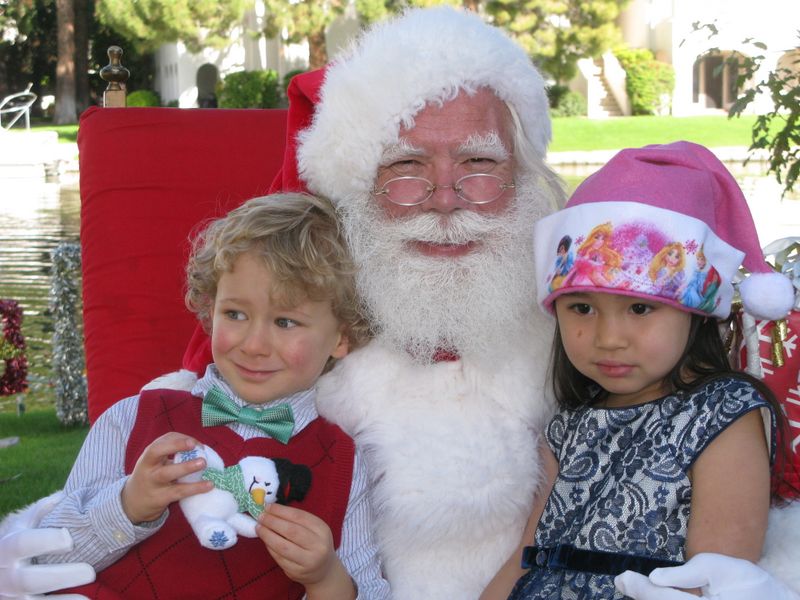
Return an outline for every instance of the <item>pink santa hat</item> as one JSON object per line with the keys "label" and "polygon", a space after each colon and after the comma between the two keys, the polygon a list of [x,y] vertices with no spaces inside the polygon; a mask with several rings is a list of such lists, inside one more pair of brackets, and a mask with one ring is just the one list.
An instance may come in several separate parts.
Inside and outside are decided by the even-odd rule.
{"label": "pink santa hat", "polygon": [[724,318],[728,316],[740,264],[751,274],[738,286],[745,311],[756,318],[774,320],[786,316],[794,303],[794,291],[790,279],[776,272],[765,262],[754,224],[744,196],[732,175],[708,148],[689,142],[622,150],[578,187],[563,210],[537,222],[535,232],[538,301],[548,312],[557,296],[576,291],[602,291],[655,299],[684,310]]}

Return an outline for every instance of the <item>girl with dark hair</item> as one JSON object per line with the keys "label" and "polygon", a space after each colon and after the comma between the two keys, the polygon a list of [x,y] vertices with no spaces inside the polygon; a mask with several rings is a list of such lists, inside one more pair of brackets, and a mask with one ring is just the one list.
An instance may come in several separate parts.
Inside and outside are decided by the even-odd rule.
{"label": "girl with dark hair", "polygon": [[[699,553],[723,554],[754,562],[761,556],[770,502],[770,466],[776,455],[776,433],[781,413],[774,396],[760,381],[731,369],[717,324],[728,317],[734,292],[732,281],[741,263],[753,273],[740,288],[745,309],[759,318],[780,318],[788,312],[794,299],[790,281],[765,265],[750,214],[740,189],[723,165],[706,148],[683,142],[622,151],[578,188],[565,209],[536,224],[538,301],[557,321],[552,357],[552,382],[559,411],[547,427],[542,445],[550,493],[537,498],[520,545],[481,598],[544,599],[625,598],[614,582],[626,570],[648,575],[656,568],[677,567]],[[609,251],[625,257],[611,280],[568,281],[551,291],[552,249],[564,234],[577,241],[589,238],[601,223],[609,233],[604,242]],[[708,262],[721,276],[715,302],[699,307],[682,303],[682,295],[647,276],[649,267],[674,246],[677,239],[685,256],[673,266],[673,278],[687,281]],[[701,596],[700,587],[685,591]]]}

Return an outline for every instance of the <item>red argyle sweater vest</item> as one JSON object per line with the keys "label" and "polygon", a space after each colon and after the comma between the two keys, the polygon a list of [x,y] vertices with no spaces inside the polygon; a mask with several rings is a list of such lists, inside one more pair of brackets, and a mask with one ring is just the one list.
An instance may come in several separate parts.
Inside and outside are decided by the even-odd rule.
{"label": "red argyle sweater vest", "polygon": [[[288,579],[270,556],[260,538],[239,537],[237,543],[229,549],[217,551],[202,547],[187,522],[179,505],[170,505],[168,518],[160,530],[145,541],[135,546],[120,560],[98,574],[95,582],[69,591],[103,600],[186,599],[289,600],[303,597],[304,587]],[[342,526],[351,486],[354,451],[353,441],[336,426],[318,417],[285,445],[270,438],[258,438],[245,441],[225,426],[201,427],[201,400],[185,392],[170,390],[150,390],[141,393],[137,418],[126,451],[126,472],[130,473],[145,447],[160,435],[172,431],[188,434],[214,449],[228,466],[249,455],[283,458],[308,466],[312,471],[311,487],[305,499],[292,505],[317,515],[331,527],[336,548],[340,543]]]}

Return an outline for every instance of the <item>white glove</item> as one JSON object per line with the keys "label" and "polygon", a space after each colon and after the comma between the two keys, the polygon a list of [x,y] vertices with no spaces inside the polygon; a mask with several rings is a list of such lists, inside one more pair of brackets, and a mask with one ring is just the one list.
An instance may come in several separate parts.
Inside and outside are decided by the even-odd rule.
{"label": "white glove", "polygon": [[723,555],[710,553],[701,553],[694,556],[682,566],[654,569],[649,577],[630,571],[625,572],[615,578],[615,585],[618,591],[636,600],[690,600],[698,597],[673,588],[701,588],[703,598],[715,600],[800,600],[797,595],[763,569],[748,561]]}
{"label": "white glove", "polygon": [[[95,578],[94,569],[87,563],[44,565],[31,565],[29,559],[38,555],[63,553],[72,549],[73,542],[68,530],[51,528],[17,530],[0,538],[0,599],[31,600],[42,598],[39,594],[93,582]],[[48,599],[67,600],[85,599],[84,596],[73,594],[47,596]]]}

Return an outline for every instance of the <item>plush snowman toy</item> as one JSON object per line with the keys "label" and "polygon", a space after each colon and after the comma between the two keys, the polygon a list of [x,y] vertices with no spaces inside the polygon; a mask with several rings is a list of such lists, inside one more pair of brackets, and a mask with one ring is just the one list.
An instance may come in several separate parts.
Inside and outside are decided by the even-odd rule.
{"label": "plush snowman toy", "polygon": [[239,535],[252,538],[256,537],[256,520],[267,504],[276,503],[286,504],[291,501],[301,501],[305,496],[311,484],[311,473],[309,468],[303,465],[296,465],[285,459],[272,459],[256,456],[243,457],[236,465],[226,467],[221,458],[212,448],[200,445],[192,450],[175,454],[174,462],[179,463],[203,457],[207,465],[206,469],[183,477],[180,481],[193,482],[203,479],[214,481],[215,487],[211,491],[181,499],[179,505],[202,546],[215,550],[223,550],[236,544]]}

